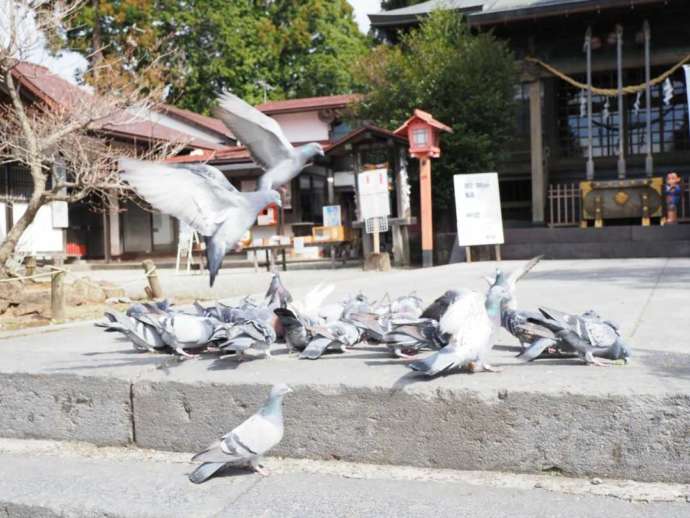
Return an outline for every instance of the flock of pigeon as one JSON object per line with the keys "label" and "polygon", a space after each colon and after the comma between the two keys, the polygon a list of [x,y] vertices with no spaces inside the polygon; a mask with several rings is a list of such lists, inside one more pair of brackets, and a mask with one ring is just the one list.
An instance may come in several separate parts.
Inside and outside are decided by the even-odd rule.
{"label": "flock of pigeon", "polygon": [[[498,372],[486,361],[500,326],[519,339],[523,349],[519,357],[528,361],[551,356],[571,356],[583,358],[586,364],[606,365],[601,359],[628,361],[629,353],[616,325],[589,311],[578,316],[540,307],[537,311],[518,310],[515,294],[516,282],[538,263],[539,256],[508,276],[497,270],[486,294],[465,290],[449,290],[427,307],[415,294],[373,301],[361,293],[334,303],[325,303],[334,287],[318,285],[301,301],[295,301],[275,273],[264,300],[257,302],[248,297],[235,306],[218,303],[208,307],[197,304],[190,310],[178,310],[165,301],[132,305],[125,314],[107,310],[105,321],[98,324],[108,331],[123,333],[138,351],[167,352],[186,359],[212,351],[222,357],[270,356],[275,343],[282,340],[303,359],[316,360],[326,353],[347,351],[361,343],[381,344],[389,354],[409,359],[408,368],[428,377],[461,369]],[[204,238],[211,287],[226,255],[252,225],[260,211],[270,204],[281,204],[281,194],[275,190],[293,179],[315,156],[325,154],[318,142],[293,148],[276,121],[228,92],[221,97],[214,114],[224,122],[264,171],[256,192],[239,192],[218,169],[206,164],[178,164],[122,159],[118,162],[122,177],[149,205],[186,223]],[[226,466],[248,466],[265,475],[260,457],[280,442],[283,435],[282,399],[291,389],[284,385],[276,385],[259,411],[192,459],[202,463],[189,477],[192,482],[200,484]],[[434,351],[420,360],[415,357],[424,350]]]}
{"label": "flock of pigeon", "polygon": [[[108,310],[103,321],[97,324],[109,332],[119,332],[129,339],[136,350],[175,354],[183,359],[197,357],[202,353],[218,354],[221,358],[270,357],[275,344],[281,341],[302,359],[316,360],[326,353],[343,353],[361,344],[380,344],[387,354],[410,359],[406,366],[423,376],[430,377],[462,370],[499,372],[486,361],[501,326],[520,341],[522,350],[518,357],[527,361],[551,357],[581,358],[588,365],[610,365],[605,360],[628,362],[630,352],[616,325],[591,311],[576,315],[545,308],[530,312],[517,308],[516,283],[542,259],[538,256],[508,275],[498,269],[485,294],[468,290],[448,290],[428,306],[415,294],[373,301],[361,293],[337,302],[326,302],[334,287],[318,284],[300,301],[294,300],[276,272],[262,302],[257,302],[248,297],[235,306],[218,303],[206,307],[196,302],[190,310],[176,309],[166,301],[132,305],[125,314]],[[260,411],[193,459],[203,463],[189,478],[196,483],[202,482],[226,465],[249,465],[260,472],[259,457],[280,441],[282,434],[282,398],[290,389],[281,385],[274,387],[266,404]],[[424,351],[434,351],[424,358],[416,359]]]}

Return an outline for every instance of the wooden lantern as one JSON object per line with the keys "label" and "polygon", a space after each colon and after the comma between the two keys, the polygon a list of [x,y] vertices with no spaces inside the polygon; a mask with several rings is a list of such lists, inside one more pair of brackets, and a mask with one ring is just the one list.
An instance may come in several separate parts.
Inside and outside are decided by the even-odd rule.
{"label": "wooden lantern", "polygon": [[416,109],[413,116],[409,119],[399,128],[395,132],[396,135],[407,137],[409,142],[409,151],[410,155],[418,159],[429,158],[436,158],[440,157],[440,134],[442,131],[452,133],[452,129],[433,118],[431,114],[418,109]]}
{"label": "wooden lantern", "polygon": [[419,159],[420,163],[420,194],[422,249],[423,267],[433,266],[433,233],[430,159],[440,157],[440,132],[452,133],[452,129],[433,118],[429,113],[416,109],[412,117],[396,130],[395,134],[399,136],[406,136],[409,142],[409,152],[412,157]]}

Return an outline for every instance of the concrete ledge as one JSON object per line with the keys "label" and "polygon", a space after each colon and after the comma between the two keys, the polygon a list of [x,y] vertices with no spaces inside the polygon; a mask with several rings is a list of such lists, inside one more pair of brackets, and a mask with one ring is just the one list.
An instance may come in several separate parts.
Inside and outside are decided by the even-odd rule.
{"label": "concrete ledge", "polygon": [[[663,397],[558,395],[533,392],[502,392],[489,399],[485,395],[463,390],[441,390],[424,394],[398,389],[298,385],[285,403],[286,436],[274,454],[292,457],[469,470],[495,470],[525,472],[554,471],[570,475],[587,476],[593,475],[649,481],[690,482],[690,450],[687,446],[690,428],[690,396]],[[195,451],[201,449],[253,412],[266,393],[267,386],[139,382],[133,387],[137,446],[178,451]]]}
{"label": "concrete ledge", "polygon": [[[135,444],[149,448],[179,451],[196,451],[232,428],[257,408],[272,383],[285,382],[297,389],[285,400],[286,436],[276,455],[448,468],[540,472],[546,470],[579,475],[690,483],[690,351],[687,347],[690,325],[687,315],[688,260],[659,260],[573,263],[546,262],[520,282],[519,297],[521,306],[552,305],[566,311],[581,311],[593,307],[619,324],[634,353],[631,366],[594,369],[570,360],[537,362],[527,365],[517,362],[515,341],[502,333],[489,361],[504,370],[499,374],[455,374],[428,381],[413,376],[402,360],[392,358],[382,347],[362,346],[346,354],[329,354],[316,361],[300,361],[278,346],[271,360],[238,362],[210,357],[176,363],[169,356],[133,353],[130,344],[89,325],[0,340],[0,436],[82,440],[100,444]],[[496,265],[483,263],[383,274],[339,281],[334,298],[360,289],[372,294],[388,290],[393,297],[415,288],[427,301],[452,285],[483,289],[479,275],[489,273]]]}
{"label": "concrete ledge", "polygon": [[0,437],[39,438],[88,441],[100,445],[127,445],[132,439],[131,423],[130,386],[127,382],[114,379],[57,374],[0,374]]}

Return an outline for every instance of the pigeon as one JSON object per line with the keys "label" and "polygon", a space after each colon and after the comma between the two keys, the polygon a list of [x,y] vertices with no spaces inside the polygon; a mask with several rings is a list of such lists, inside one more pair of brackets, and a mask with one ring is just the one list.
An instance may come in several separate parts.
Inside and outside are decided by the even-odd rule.
{"label": "pigeon", "polygon": [[276,305],[284,309],[293,299],[293,297],[283,284],[279,274],[277,271],[273,273],[270,285],[265,296],[265,305],[270,307]]}
{"label": "pigeon", "polygon": [[346,347],[351,347],[358,343],[361,339],[362,333],[354,324],[341,321],[335,321],[322,326],[318,326],[312,330],[314,337],[303,351],[299,358],[314,360],[319,358],[328,350],[335,350],[339,352],[346,352]]}
{"label": "pigeon", "polygon": [[[128,315],[112,310],[106,310],[105,315],[108,320],[106,330],[108,332],[120,332],[132,342],[135,350],[142,352],[149,351],[151,352],[164,349],[167,347],[157,327],[139,319],[145,313],[133,313],[133,315]],[[101,322],[95,325],[103,326]]]}
{"label": "pigeon", "polygon": [[533,258],[512,272],[507,276],[499,269],[496,270],[494,279],[486,278],[490,288],[495,285],[503,288],[508,297],[505,303],[505,309],[517,309],[517,305],[516,288],[517,282],[536,266],[544,256],[540,255]]}
{"label": "pigeon", "polygon": [[219,98],[219,106],[213,110],[213,115],[223,121],[242,145],[246,146],[253,160],[266,171],[259,179],[259,190],[269,190],[286,184],[300,173],[305,166],[317,155],[324,156],[324,150],[319,143],[310,143],[295,149],[287,139],[277,121],[271,118],[231,93],[227,92]]}
{"label": "pigeon", "polygon": [[276,340],[276,335],[275,331],[271,325],[261,320],[248,320],[233,325],[225,339],[218,347],[224,353],[230,352],[239,354],[239,358],[244,358],[245,353],[249,350],[253,349],[263,354],[266,359],[271,357],[270,347]]}
{"label": "pigeon", "polygon": [[438,321],[430,318],[422,318],[414,320],[396,320],[391,322],[391,330],[384,335],[383,340],[385,344],[394,355],[401,358],[409,358],[417,354],[424,349],[437,349],[448,345],[448,337],[440,332]]}
{"label": "pigeon", "polygon": [[460,292],[456,290],[449,290],[439,297],[420,314],[421,318],[430,319],[440,321],[450,305],[460,296]]}
{"label": "pigeon", "polygon": [[[536,323],[535,320],[542,318],[542,314],[532,311],[507,309],[502,311],[501,320],[502,327],[519,340],[522,351],[522,355],[530,346],[536,345],[537,340],[541,343],[532,351],[540,350],[539,356],[545,352],[555,353],[560,356],[564,353],[557,347],[558,341],[554,333],[547,328]],[[527,355],[522,359],[534,359]]]}
{"label": "pigeon", "polygon": [[501,372],[487,363],[487,357],[494,344],[495,335],[501,323],[501,312],[511,299],[509,288],[497,278],[486,295],[471,291],[461,291],[455,301],[448,308],[439,323],[440,331],[451,336],[450,343],[440,350],[423,359],[412,362],[408,366],[413,370],[430,377],[456,369],[467,368],[474,372],[480,371]]}
{"label": "pigeon", "polygon": [[184,350],[189,349],[199,349],[224,338],[227,333],[227,327],[219,324],[216,320],[206,317],[178,313],[171,315],[142,315],[138,317],[139,320],[155,328],[160,335],[164,343],[180,355],[187,358],[195,357]]}
{"label": "pigeon", "polygon": [[530,361],[540,356],[545,348],[549,346],[549,342],[554,343],[561,349],[572,352],[583,358],[587,365],[607,366],[607,364],[597,358],[602,358],[615,361],[622,360],[627,363],[631,355],[630,349],[622,339],[618,326],[611,322],[604,320],[595,312],[591,310],[579,315],[573,315],[546,308],[538,308],[542,316],[529,318],[530,322],[548,330],[518,357],[525,360]]}
{"label": "pigeon", "polygon": [[294,350],[303,351],[313,338],[312,328],[314,323],[307,320],[292,309],[282,307],[274,309],[274,313],[278,318],[284,330],[284,338],[290,350]]}
{"label": "pigeon", "polygon": [[239,192],[218,169],[208,165],[196,164],[169,164],[120,158],[119,163],[120,175],[136,192],[143,199],[157,209],[178,219],[192,228],[205,238],[207,265],[210,275],[210,286],[213,286],[225,255],[241,238],[253,224],[259,212],[272,203],[281,206],[281,195],[275,190],[264,190],[253,192]]}
{"label": "pigeon", "polygon": [[189,476],[189,480],[196,484],[202,483],[226,466],[249,466],[262,475],[269,474],[260,464],[261,457],[278,444],[282,439],[284,431],[282,405],[284,396],[293,390],[284,384],[277,384],[272,387],[269,397],[259,411],[203,451],[192,458],[192,462],[203,462]]}

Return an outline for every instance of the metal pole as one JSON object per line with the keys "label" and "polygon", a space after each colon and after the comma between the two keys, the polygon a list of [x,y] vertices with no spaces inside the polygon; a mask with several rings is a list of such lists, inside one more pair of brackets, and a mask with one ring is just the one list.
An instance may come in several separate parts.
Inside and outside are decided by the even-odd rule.
{"label": "metal pole", "polygon": [[645,71],[646,93],[646,129],[647,151],[645,163],[646,176],[652,177],[654,168],[653,161],[653,150],[651,122],[651,71],[651,57],[650,52],[651,34],[649,22],[645,19],[644,24],[645,54]]}
{"label": "metal pole", "polygon": [[594,177],[593,147],[592,98],[592,50],[591,46],[592,40],[592,34],[591,27],[588,27],[586,35],[587,73],[587,85],[588,87],[587,96],[588,135],[588,157],[586,169],[586,179],[592,181]]}
{"label": "metal pole", "polygon": [[618,175],[619,179],[625,179],[626,174],[625,151],[625,124],[623,91],[623,76],[622,63],[623,41],[623,28],[620,24],[616,26],[617,46],[617,58],[618,80],[618,106],[619,128],[619,147],[618,170]]}

